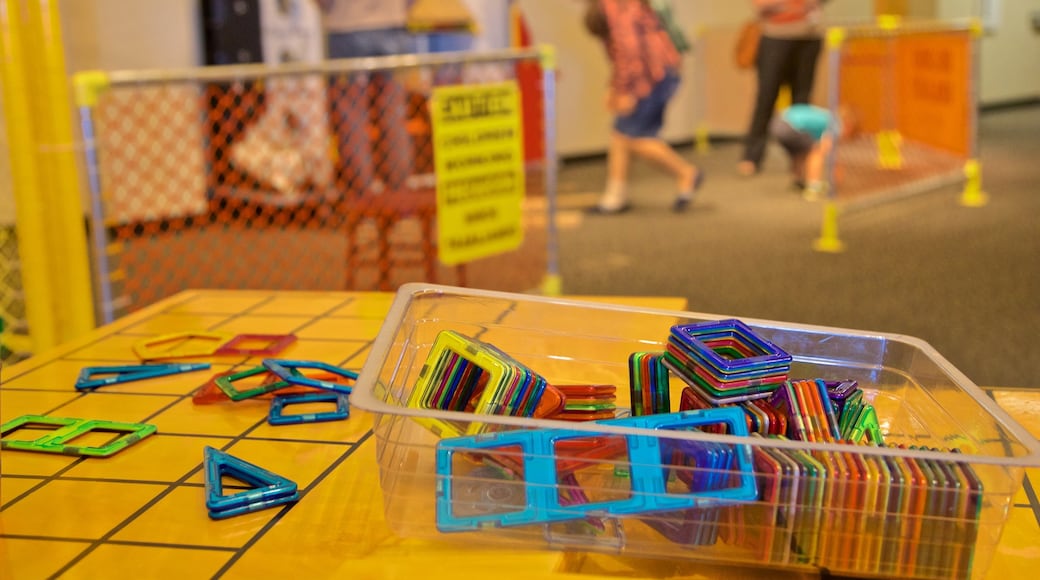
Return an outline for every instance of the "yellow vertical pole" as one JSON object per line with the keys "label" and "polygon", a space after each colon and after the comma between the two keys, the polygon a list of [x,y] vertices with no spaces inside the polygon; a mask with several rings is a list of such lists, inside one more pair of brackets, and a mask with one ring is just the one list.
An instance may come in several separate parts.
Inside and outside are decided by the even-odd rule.
{"label": "yellow vertical pole", "polygon": [[884,32],[886,39],[886,55],[883,93],[879,93],[879,97],[884,100],[881,129],[876,136],[876,145],[878,156],[878,166],[883,169],[898,170],[903,167],[902,144],[901,133],[898,128],[898,121],[896,87],[898,81],[896,77],[896,35],[902,24],[902,17],[897,14],[886,14],[877,15],[877,25]]}
{"label": "yellow vertical pole", "polygon": [[83,200],[75,152],[71,94],[65,64],[62,32],[57,0],[28,0],[29,30],[35,33],[30,49],[25,52],[26,57],[35,60],[31,80],[34,89],[32,103],[37,134],[37,162],[41,172],[42,195],[47,202],[50,248],[53,258],[50,263],[52,280],[62,282],[55,288],[53,308],[57,314],[57,330],[59,341],[65,341],[83,334],[92,329],[95,324],[89,256],[86,239]]}
{"label": "yellow vertical pole", "polygon": [[545,193],[547,204],[547,262],[546,273],[541,286],[541,293],[547,296],[560,296],[563,292],[563,284],[560,266],[558,232],[556,222],[558,171],[556,98],[556,75],[558,64],[558,58],[555,48],[549,45],[541,45],[539,62],[542,74],[543,112],[543,131],[545,142],[544,158],[545,176]]}
{"label": "yellow vertical pole", "polygon": [[969,45],[969,95],[967,115],[969,131],[968,140],[969,157],[964,166],[965,183],[960,200],[960,204],[967,207],[982,207],[988,203],[988,196],[982,188],[982,170],[979,158],[978,127],[978,111],[980,84],[980,62],[979,43],[984,30],[981,20],[976,18],[972,22],[967,41]]}
{"label": "yellow vertical pole", "polygon": [[840,239],[838,228],[840,210],[836,202],[832,199],[828,199],[824,201],[823,210],[823,217],[820,237],[813,241],[813,247],[816,251],[826,253],[839,253],[843,252],[845,248],[844,244]]}
{"label": "yellow vertical pole", "polygon": [[[826,169],[826,189],[824,194],[823,212],[820,237],[813,242],[813,247],[816,251],[830,253],[841,253],[844,249],[844,245],[839,236],[838,225],[840,211],[836,199],[837,186],[835,176],[835,169],[840,145],[837,139],[833,139],[826,155],[825,165]],[[829,76],[828,93],[828,108],[835,112],[839,107],[841,91],[841,66],[847,31],[840,27],[829,28],[826,37],[828,52],[828,72]]]}
{"label": "yellow vertical pole", "polygon": [[47,221],[44,202],[40,194],[39,178],[35,155],[37,148],[33,126],[33,118],[30,102],[31,93],[27,80],[22,32],[27,23],[20,11],[20,0],[0,0],[0,79],[4,93],[3,98],[9,145],[12,185],[14,190],[16,211],[16,228],[21,265],[22,282],[25,294],[27,323],[33,350],[37,351],[57,345],[57,327],[52,307],[50,260],[46,239]]}
{"label": "yellow vertical pole", "polygon": [[782,85],[779,91],[775,105],[775,111],[779,112],[786,109],[792,105],[792,95],[790,85]]}

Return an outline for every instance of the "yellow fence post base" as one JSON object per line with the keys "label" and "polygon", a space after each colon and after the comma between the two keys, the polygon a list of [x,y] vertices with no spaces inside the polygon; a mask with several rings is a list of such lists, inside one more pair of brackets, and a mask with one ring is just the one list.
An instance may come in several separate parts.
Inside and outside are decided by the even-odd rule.
{"label": "yellow fence post base", "polygon": [[982,190],[981,177],[981,167],[979,162],[973,159],[968,161],[965,165],[964,171],[966,180],[959,204],[966,207],[981,207],[987,205],[988,201],[988,195]]}
{"label": "yellow fence post base", "polygon": [[557,274],[547,274],[543,280],[540,289],[541,295],[548,296],[557,297],[562,295],[562,277]]}
{"label": "yellow fence post base", "polygon": [[876,138],[878,155],[878,163],[879,167],[889,170],[897,170],[902,168],[903,164],[903,158],[901,152],[902,139],[901,135],[898,131],[886,130],[878,133]]}
{"label": "yellow fence post base", "polygon": [[710,135],[708,129],[702,126],[697,129],[695,133],[695,152],[700,155],[704,155],[711,152]]}
{"label": "yellow fence post base", "polygon": [[839,239],[838,232],[838,209],[836,204],[831,201],[827,201],[824,206],[823,220],[820,237],[813,242],[813,249],[819,252],[830,253],[840,253],[844,251],[845,247],[843,242]]}

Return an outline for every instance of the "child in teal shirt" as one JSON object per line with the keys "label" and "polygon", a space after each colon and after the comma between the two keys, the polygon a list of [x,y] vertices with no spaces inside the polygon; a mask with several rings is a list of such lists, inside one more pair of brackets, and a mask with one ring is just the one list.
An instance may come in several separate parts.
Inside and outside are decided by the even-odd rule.
{"label": "child in teal shirt", "polygon": [[846,137],[852,125],[846,111],[840,111],[840,120],[828,110],[808,104],[795,104],[783,110],[771,123],[770,132],[784,148],[788,154],[791,162],[791,172],[796,186],[804,190],[808,197],[814,197],[823,191],[823,165],[833,145],[835,137]]}

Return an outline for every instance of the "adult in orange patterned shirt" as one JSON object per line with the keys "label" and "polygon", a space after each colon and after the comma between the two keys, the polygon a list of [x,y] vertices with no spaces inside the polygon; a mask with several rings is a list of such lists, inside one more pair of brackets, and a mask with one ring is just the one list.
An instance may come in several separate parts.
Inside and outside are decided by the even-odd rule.
{"label": "adult in orange patterned shirt", "polygon": [[677,194],[671,209],[679,213],[687,209],[703,179],[703,173],[683,158],[658,136],[663,124],[665,108],[679,86],[680,54],[652,8],[646,0],[588,0],[589,4],[585,19],[586,28],[595,36],[603,41],[611,64],[611,78],[606,100],[608,109],[615,115],[608,151],[608,178],[606,188],[593,213],[614,214],[623,212],[630,208],[626,185],[630,160],[633,153],[656,163],[672,174],[676,178]]}

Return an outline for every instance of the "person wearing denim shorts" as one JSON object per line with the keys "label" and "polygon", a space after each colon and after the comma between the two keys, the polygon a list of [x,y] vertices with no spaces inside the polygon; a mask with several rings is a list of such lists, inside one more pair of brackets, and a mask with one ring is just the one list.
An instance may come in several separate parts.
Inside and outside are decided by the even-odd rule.
{"label": "person wearing denim shorts", "polygon": [[608,151],[608,175],[607,186],[597,205],[590,210],[594,214],[619,214],[630,208],[626,188],[629,162],[633,153],[658,164],[675,177],[677,193],[672,205],[673,211],[682,212],[692,203],[694,193],[702,181],[703,173],[683,158],[659,137],[666,107],[678,88],[681,56],[647,0],[589,0],[585,24],[589,32],[603,41],[611,64],[611,80],[607,98],[607,107],[615,116]]}

